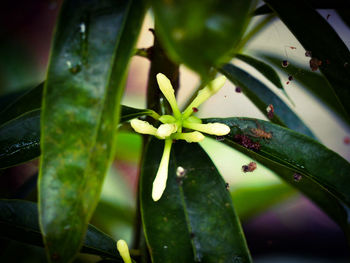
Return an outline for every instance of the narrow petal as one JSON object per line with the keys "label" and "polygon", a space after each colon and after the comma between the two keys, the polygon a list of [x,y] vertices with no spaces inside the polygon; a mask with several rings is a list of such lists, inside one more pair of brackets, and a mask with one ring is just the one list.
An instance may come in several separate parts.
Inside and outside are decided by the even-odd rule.
{"label": "narrow petal", "polygon": [[153,183],[152,194],[152,198],[155,202],[159,200],[161,197],[166,187],[166,183],[168,175],[168,168],[171,149],[172,143],[172,139],[168,139],[166,140],[165,141],[165,145],[164,150],[160,164],[157,174]]}
{"label": "narrow petal", "polygon": [[157,129],[149,123],[148,122],[136,119],[132,119],[130,123],[133,129],[137,132],[143,134],[156,135],[157,133]]}
{"label": "narrow petal", "polygon": [[163,94],[168,101],[173,111],[175,117],[178,118],[182,115],[181,114],[179,108],[178,108],[175,96],[175,92],[172,86],[170,81],[164,74],[160,73],[158,73],[156,77],[157,79],[158,85]]}
{"label": "narrow petal", "polygon": [[205,87],[201,90],[200,90],[195,98],[192,102],[185,110],[183,113],[183,118],[187,118],[193,113],[193,109],[196,108],[211,97],[213,95],[219,91],[225,83],[226,79],[226,77],[224,76],[220,76],[212,81]]}
{"label": "narrow petal", "polygon": [[189,143],[196,142],[200,142],[205,138],[203,134],[197,131],[193,131],[195,132],[183,133],[177,133],[172,136],[173,139],[178,140],[187,140],[185,141]]}
{"label": "narrow petal", "polygon": [[123,259],[124,263],[132,263],[131,257],[130,256],[129,249],[127,243],[123,240],[118,240],[117,245],[117,249],[120,255]]}
{"label": "narrow petal", "polygon": [[184,127],[202,132],[213,135],[222,136],[227,135],[230,131],[229,125],[228,127],[227,125],[220,123],[211,123],[205,124],[193,123],[186,121],[183,124]]}
{"label": "narrow petal", "polygon": [[169,136],[173,133],[175,133],[177,129],[177,125],[175,124],[161,124],[157,130],[156,135],[159,137],[164,139],[165,138]]}

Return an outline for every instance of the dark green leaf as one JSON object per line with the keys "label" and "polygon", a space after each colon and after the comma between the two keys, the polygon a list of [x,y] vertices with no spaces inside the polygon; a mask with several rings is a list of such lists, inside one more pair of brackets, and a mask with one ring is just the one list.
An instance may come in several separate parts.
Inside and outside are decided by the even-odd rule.
{"label": "dark green leaf", "polygon": [[235,207],[240,219],[243,221],[257,215],[262,212],[274,205],[284,201],[295,194],[295,190],[286,184],[278,184],[245,186],[234,190],[231,193]]}
{"label": "dark green leaf", "polygon": [[350,27],[350,7],[342,9],[337,9],[336,11],[339,16],[340,16],[342,20],[348,27],[349,29]]}
{"label": "dark green leaf", "polygon": [[31,160],[38,157],[40,154],[40,110],[34,110],[36,111],[31,111],[25,114],[20,117],[13,120],[0,127],[0,168],[4,168],[20,164]]}
{"label": "dark green leaf", "polygon": [[[1,238],[5,238],[22,242],[32,245],[43,246],[42,237],[39,227],[38,220],[37,204],[28,201],[18,200],[4,200],[0,200],[0,232]],[[113,258],[119,262],[123,262],[116,248],[116,242],[110,237],[93,226],[89,225],[81,252],[98,255],[100,256]]]}
{"label": "dark green leaf", "polygon": [[[18,165],[27,162],[40,156],[40,109],[31,111],[19,116],[12,116],[15,118],[4,125],[0,127],[0,169]],[[126,106],[122,106],[121,111],[122,113],[120,122],[126,122],[134,118],[147,115],[151,116],[155,113],[151,110],[143,109],[137,109]],[[17,105],[21,108],[19,104]]]}
{"label": "dark green leaf", "polygon": [[41,156],[39,180],[39,219],[49,259],[56,262],[71,262],[80,248],[90,218],[98,201],[104,177],[112,161],[115,135],[120,113],[120,101],[124,88],[127,67],[146,10],[142,0],[119,1],[109,0],[70,0],[63,3],[55,34],[44,92],[41,120]]}
{"label": "dark green leaf", "polygon": [[7,122],[15,119],[26,113],[28,113],[32,111],[39,110],[41,107],[42,95],[43,87],[43,83],[30,90],[24,94],[20,96],[13,102],[5,108],[4,109],[4,110],[0,112],[0,126],[4,125]]}
{"label": "dark green leaf", "polygon": [[293,79],[299,82],[308,90],[342,117],[344,120],[349,122],[348,116],[346,112],[342,106],[333,89],[323,75],[317,73],[310,70],[306,70],[296,66],[291,60],[288,67],[281,67],[281,62],[283,59],[271,54],[260,54],[261,58],[262,57],[289,75],[293,76]]}
{"label": "dark green leaf", "polygon": [[[153,262],[251,262],[250,257],[239,221],[233,208],[229,192],[225,189],[225,184],[211,160],[198,144],[190,144],[178,141],[174,145],[171,153],[167,186],[160,200],[156,202],[151,199],[152,184],[158,169],[164,146],[164,141],[154,139],[148,143],[141,171],[141,212],[145,234]],[[185,168],[185,175],[181,178],[177,177],[176,172],[178,166]]]}
{"label": "dark green leaf", "polygon": [[134,118],[136,118],[142,116],[153,116],[157,115],[153,110],[145,109],[138,109],[126,106],[122,106],[121,111],[121,118],[120,122],[125,122]]}
{"label": "dark green leaf", "polygon": [[155,16],[155,23],[156,23],[160,39],[168,52],[171,58],[180,63],[184,63],[199,73],[203,78],[207,77],[208,70],[213,66],[218,66],[224,62],[228,61],[239,42],[245,30],[248,23],[248,17],[255,1],[249,0],[223,1],[207,0],[199,2],[192,0],[171,1],[159,0],[153,0],[151,1]]}
{"label": "dark green leaf", "polygon": [[282,90],[284,89],[280,79],[278,75],[274,69],[269,65],[265,63],[264,62],[249,56],[241,54],[237,54],[236,57],[241,60],[247,63],[253,67],[261,73],[269,80],[278,88]]}
{"label": "dark green leaf", "polygon": [[[308,137],[290,130],[268,122],[260,120],[248,118],[229,118],[225,119],[209,119],[205,122],[220,122],[230,126],[232,132],[225,138],[224,143],[244,153],[260,162],[275,172],[283,179],[302,192],[317,204],[349,234],[349,225],[348,218],[350,215],[349,211],[350,197],[349,186],[350,188],[350,164],[340,156],[319,143]],[[259,143],[261,147],[257,152],[249,149],[251,145],[249,141],[245,141],[246,148],[242,146],[240,139],[243,135],[253,142]],[[253,129],[259,128],[272,135],[271,139],[255,138]]]}
{"label": "dark green leaf", "polygon": [[16,91],[5,94],[0,96],[0,108],[2,109],[0,113],[1,115],[4,110],[5,109],[15,101],[22,96],[28,92],[28,90],[18,90],[20,91]]}
{"label": "dark green leaf", "polygon": [[241,60],[247,63],[253,67],[257,70],[269,80],[278,88],[282,90],[286,97],[293,103],[283,87],[283,86],[279,77],[275,70],[269,65],[264,62],[249,56],[241,54],[237,54],[236,57]]}
{"label": "dark green leaf", "polygon": [[318,67],[330,83],[348,115],[350,118],[350,89],[348,88],[350,84],[350,52],[342,40],[336,32],[320,14],[306,3],[300,0],[291,1],[265,0],[266,3],[275,11],[282,21],[294,35],[305,49],[312,52],[312,57],[317,59],[323,63]]}
{"label": "dark green leaf", "polygon": [[220,70],[227,78],[235,84],[241,87],[243,92],[257,107],[262,113],[268,117],[267,110],[268,105],[272,104],[274,108],[274,115],[271,121],[280,125],[285,126],[311,137],[315,137],[309,129],[303,122],[281,99],[265,85],[251,75],[239,68],[232,64],[225,64]]}
{"label": "dark green leaf", "polygon": [[[349,4],[348,0],[304,0],[304,1],[309,3],[313,8],[318,9],[328,9],[345,8],[349,8]],[[260,15],[269,13],[273,12],[269,6],[265,4],[261,6],[254,11],[254,15]]]}

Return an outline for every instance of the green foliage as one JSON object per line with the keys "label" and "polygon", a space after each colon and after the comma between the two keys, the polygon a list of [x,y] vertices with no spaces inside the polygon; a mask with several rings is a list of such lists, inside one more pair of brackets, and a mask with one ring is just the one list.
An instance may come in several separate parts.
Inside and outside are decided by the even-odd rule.
{"label": "green foliage", "polygon": [[[237,216],[234,210],[229,193],[226,189],[225,183],[208,156],[198,145],[179,142],[175,143],[169,168],[169,177],[166,189],[160,201],[154,202],[151,197],[152,183],[158,168],[164,144],[154,140],[146,147],[146,158],[142,164],[140,190],[141,212],[144,225],[145,235],[149,245],[153,262],[190,262],[194,261],[213,262],[228,262],[238,260],[242,262],[252,262],[246,246],[243,233]],[[179,174],[181,168],[185,169],[183,173]]]}
{"label": "green foliage", "polygon": [[224,1],[206,0],[199,3],[193,0],[172,1],[160,0],[152,0],[151,2],[160,39],[172,58],[181,63],[184,63],[199,73],[203,78],[207,78],[208,72],[212,66],[218,66],[230,59],[230,56],[237,46],[245,30],[248,23],[249,13],[252,9],[254,5],[255,0],[237,1]]}
{"label": "green foliage", "polygon": [[[33,89],[0,98],[0,168],[3,174],[7,169],[40,157],[37,204],[22,200],[0,200],[0,238],[45,247],[49,262],[73,262],[80,252],[100,256],[103,262],[124,262],[118,252],[115,240],[90,224],[90,220],[100,228],[109,232],[128,232],[133,227],[132,262],[252,262],[240,221],[249,218],[286,199],[298,191],[315,203],[349,236],[350,177],[350,163],[317,140],[310,128],[278,94],[285,93],[279,73],[291,75],[306,89],[314,94],[349,124],[350,53],[348,49],[335,31],[314,9],[321,6],[335,8],[329,1],[289,1],[265,0],[266,4],[256,10],[255,15],[274,12],[248,33],[246,31],[255,6],[255,1],[187,1],[151,0],[148,5],[142,0],[65,0],[62,5],[53,40],[49,64],[44,82]],[[252,185],[231,192],[214,163],[200,145],[194,142],[205,138],[200,132],[222,135],[216,139],[266,166],[285,182],[274,185]],[[312,58],[319,61],[320,74],[306,70],[292,63],[287,67],[280,69],[281,58],[274,54],[259,53],[256,57],[236,53],[276,15],[290,30],[306,50],[312,52]],[[240,87],[244,94],[270,121],[241,117],[200,119],[192,115],[198,105],[218,91],[225,78],[219,78],[220,85],[210,82],[217,71],[226,76],[230,82]],[[134,54],[141,54],[151,61],[146,99],[150,109],[136,109],[121,104],[127,73],[130,60]],[[171,108],[177,109],[175,96],[179,88],[179,63],[183,63],[200,75],[203,84],[210,83],[206,88],[198,92],[198,100],[183,113],[177,111],[172,118]],[[154,46],[136,53],[134,47],[148,7],[152,9],[155,19]],[[136,203],[125,185],[123,175],[130,174],[129,162],[140,156]],[[159,174],[166,174],[166,188],[158,201],[152,199],[152,191],[159,186],[154,180]],[[116,177],[106,180],[105,191],[99,203],[104,180],[115,156],[121,156]],[[270,88],[261,77],[254,76],[239,63],[226,63],[235,57],[256,69],[275,89]],[[138,118],[136,130],[143,136],[131,134],[129,121]],[[156,76],[159,72],[168,76],[170,83],[165,76],[159,90]],[[165,163],[163,150],[170,153],[169,162]],[[337,10],[346,20],[345,11]],[[239,162],[234,156],[231,162]]]}
{"label": "green foliage", "polygon": [[144,9],[139,1],[127,1],[117,2],[108,0],[104,1],[78,1],[66,1],[63,6],[56,30],[47,77],[45,84],[41,117],[41,153],[39,183],[39,217],[45,245],[50,259],[55,262],[66,262],[71,260],[79,249],[89,221],[98,201],[104,177],[112,160],[115,135],[120,113],[120,100],[123,93],[127,65],[143,19]]}

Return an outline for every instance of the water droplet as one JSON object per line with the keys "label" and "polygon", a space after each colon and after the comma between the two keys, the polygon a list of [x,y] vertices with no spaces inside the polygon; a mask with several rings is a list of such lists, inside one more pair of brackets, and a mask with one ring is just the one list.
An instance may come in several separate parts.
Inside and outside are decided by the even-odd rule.
{"label": "water droplet", "polygon": [[81,66],[80,64],[76,64],[74,65],[69,67],[69,71],[73,74],[76,74],[80,72],[81,70]]}
{"label": "water droplet", "polygon": [[164,244],[163,248],[166,249],[169,247],[165,245]]}
{"label": "water droplet", "polygon": [[178,165],[176,172],[177,177],[181,177],[180,178],[185,176],[186,172],[186,171],[183,167],[179,166]]}
{"label": "water droplet", "polygon": [[299,182],[302,178],[302,175],[297,173],[294,173],[293,176],[293,178],[295,182]]}

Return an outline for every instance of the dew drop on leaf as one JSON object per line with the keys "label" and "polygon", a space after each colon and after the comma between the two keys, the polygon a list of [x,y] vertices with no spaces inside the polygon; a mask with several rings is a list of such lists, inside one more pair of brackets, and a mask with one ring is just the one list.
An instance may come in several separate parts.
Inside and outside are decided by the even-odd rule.
{"label": "dew drop on leaf", "polygon": [[176,172],[177,177],[181,177],[180,178],[185,176],[186,172],[186,171],[183,167],[179,166],[178,165]]}

